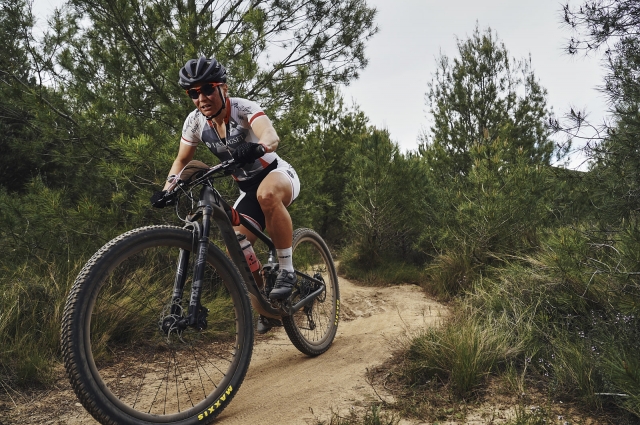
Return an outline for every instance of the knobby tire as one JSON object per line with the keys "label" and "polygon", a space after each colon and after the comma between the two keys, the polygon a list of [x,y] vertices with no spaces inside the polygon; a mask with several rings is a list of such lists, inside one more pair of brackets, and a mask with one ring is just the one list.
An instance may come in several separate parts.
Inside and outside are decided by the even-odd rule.
{"label": "knobby tire", "polygon": [[[340,298],[337,273],[329,250],[325,242],[317,233],[310,229],[300,228],[295,231],[293,237],[293,261],[295,270],[324,281],[327,290],[315,299],[310,309],[303,308],[291,316],[281,318],[288,337],[297,349],[308,356],[317,356],[328,350],[331,345],[336,334],[339,318]],[[294,292],[292,304],[294,304],[303,297],[305,291],[313,290],[313,283],[298,276],[298,285]],[[296,295],[297,291],[303,292]]]}
{"label": "knobby tire", "polygon": [[[236,268],[220,249],[210,243],[207,255],[206,273],[203,282],[202,305],[209,310],[206,329],[198,331],[190,327],[181,332],[163,332],[159,324],[169,313],[179,249],[193,251],[194,243],[191,231],[171,226],[149,226],[128,232],[110,241],[93,256],[79,274],[68,297],[63,316],[61,342],[64,363],[74,391],[87,411],[102,424],[120,425],[125,424],[144,425],[162,423],[185,425],[209,423],[226,407],[237,392],[249,367],[253,343],[252,313],[246,289]],[[187,308],[189,299],[192,267],[190,266],[182,304]],[[191,265],[197,256],[192,252]]]}

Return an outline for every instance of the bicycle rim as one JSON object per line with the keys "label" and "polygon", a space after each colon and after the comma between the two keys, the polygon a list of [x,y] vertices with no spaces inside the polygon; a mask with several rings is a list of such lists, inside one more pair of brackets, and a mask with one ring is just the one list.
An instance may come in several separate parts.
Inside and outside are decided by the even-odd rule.
{"label": "bicycle rim", "polygon": [[307,355],[314,356],[321,354],[329,348],[336,334],[339,316],[339,290],[337,276],[330,252],[321,237],[311,229],[298,229],[294,232],[293,245],[293,259],[294,267],[297,271],[313,278],[313,280],[307,279],[298,275],[298,281],[292,301],[292,305],[317,288],[316,280],[324,283],[325,289],[314,301],[310,306],[302,308],[291,316],[283,318],[283,324],[288,335],[294,346]]}
{"label": "bicycle rim", "polygon": [[218,415],[235,394],[244,377],[250,361],[253,333],[248,298],[235,269],[219,249],[210,245],[202,288],[201,305],[208,310],[205,329],[199,330],[189,327],[180,331],[177,326],[161,328],[164,320],[186,316],[189,299],[195,253],[190,256],[183,301],[174,310],[175,316],[171,315],[171,302],[179,249],[192,250],[191,232],[180,229],[155,226],[130,232],[106,245],[90,262],[80,274],[73,289],[65,312],[62,343],[66,366],[77,394],[87,410],[102,423],[204,423]]}

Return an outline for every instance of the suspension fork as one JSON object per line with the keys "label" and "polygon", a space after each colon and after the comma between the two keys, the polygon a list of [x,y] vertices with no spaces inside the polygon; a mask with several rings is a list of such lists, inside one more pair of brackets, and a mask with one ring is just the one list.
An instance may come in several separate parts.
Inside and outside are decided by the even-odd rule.
{"label": "suspension fork", "polygon": [[186,325],[191,326],[195,326],[203,330],[206,326],[206,313],[200,303],[202,293],[202,289],[207,253],[209,245],[209,234],[213,209],[208,205],[202,206],[202,227],[198,233],[197,246],[197,255],[193,275],[190,300],[186,319],[187,321]]}
{"label": "suspension fork", "polygon": [[186,271],[188,264],[190,255],[190,251],[182,249],[180,249],[176,270],[176,275],[174,281],[170,312],[172,316],[181,316],[182,310],[181,304],[186,278]]}
{"label": "suspension fork", "polygon": [[[172,295],[170,313],[174,316],[182,316],[183,309],[182,302],[187,275],[187,270],[192,251],[196,251],[203,232],[199,223],[200,222],[194,220],[200,216],[201,212],[193,215],[185,228],[190,228],[192,235],[192,250],[180,249],[177,263]],[[194,278],[195,276],[195,269],[194,271]]]}

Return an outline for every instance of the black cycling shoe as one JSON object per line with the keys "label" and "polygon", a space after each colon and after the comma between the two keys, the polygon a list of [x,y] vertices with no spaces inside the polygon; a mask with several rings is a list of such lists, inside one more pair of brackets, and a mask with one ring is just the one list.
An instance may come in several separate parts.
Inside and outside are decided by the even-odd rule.
{"label": "black cycling shoe", "polygon": [[257,322],[256,331],[259,334],[265,334],[274,327],[282,326],[282,324],[279,320],[270,318],[260,315]]}
{"label": "black cycling shoe", "polygon": [[288,298],[291,293],[292,293],[293,287],[297,281],[297,277],[295,272],[290,272],[286,270],[281,270],[276,280],[274,287],[269,294],[269,298],[273,300],[280,300]]}

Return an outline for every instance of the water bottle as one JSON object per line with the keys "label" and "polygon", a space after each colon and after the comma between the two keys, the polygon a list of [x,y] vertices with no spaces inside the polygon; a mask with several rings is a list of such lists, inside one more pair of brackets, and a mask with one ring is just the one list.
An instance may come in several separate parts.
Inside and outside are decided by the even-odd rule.
{"label": "water bottle", "polygon": [[246,261],[250,268],[251,272],[255,272],[259,270],[260,264],[255,253],[251,243],[244,234],[236,233],[239,242],[245,256]]}

